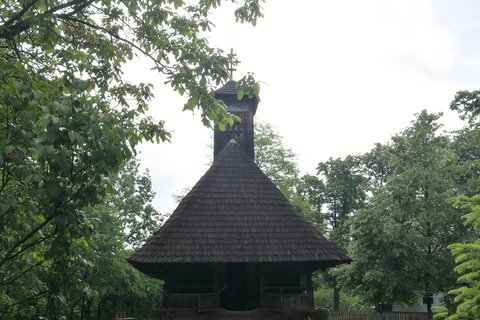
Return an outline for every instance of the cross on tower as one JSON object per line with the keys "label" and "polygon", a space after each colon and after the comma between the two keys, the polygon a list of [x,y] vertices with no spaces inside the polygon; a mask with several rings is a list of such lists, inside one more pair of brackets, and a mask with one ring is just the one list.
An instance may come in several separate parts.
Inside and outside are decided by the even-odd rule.
{"label": "cross on tower", "polygon": [[229,69],[230,73],[230,79],[233,80],[233,71],[236,71],[236,69],[234,69],[234,66],[238,66],[237,65],[242,62],[238,60],[239,59],[235,57],[238,55],[234,53],[232,47],[230,55],[230,65]]}

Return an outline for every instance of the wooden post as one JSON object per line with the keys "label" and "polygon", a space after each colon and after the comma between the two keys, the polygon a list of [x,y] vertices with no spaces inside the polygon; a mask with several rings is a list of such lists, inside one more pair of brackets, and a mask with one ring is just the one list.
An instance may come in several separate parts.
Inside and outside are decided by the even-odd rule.
{"label": "wooden post", "polygon": [[306,276],[307,278],[307,305],[308,309],[315,309],[314,302],[314,296],[312,282],[312,273],[310,272],[308,272]]}
{"label": "wooden post", "polygon": [[220,271],[221,267],[219,263],[215,263],[214,266],[214,293],[217,294],[216,305],[217,303],[216,308],[219,308],[220,306]]}
{"label": "wooden post", "polygon": [[164,273],[164,279],[163,294],[163,298],[162,307],[163,309],[171,307],[170,306],[170,285],[168,268],[169,267],[165,266]]}
{"label": "wooden post", "polygon": [[259,265],[260,277],[260,294],[261,304],[261,308],[265,308],[265,278],[264,265],[262,264],[263,265]]}
{"label": "wooden post", "polygon": [[247,263],[246,269],[247,277],[247,286],[246,309],[248,310],[252,310],[256,307],[258,307],[258,303],[256,306],[256,302],[258,298],[258,288],[259,290],[258,282],[256,282],[255,275],[255,265],[252,263]]}

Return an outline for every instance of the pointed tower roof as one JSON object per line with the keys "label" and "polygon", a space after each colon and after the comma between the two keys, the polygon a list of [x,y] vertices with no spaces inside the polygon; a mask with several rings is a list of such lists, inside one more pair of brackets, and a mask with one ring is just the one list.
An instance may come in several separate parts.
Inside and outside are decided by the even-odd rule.
{"label": "pointed tower roof", "polygon": [[250,98],[246,95],[240,100],[238,100],[237,95],[239,88],[236,81],[230,79],[224,86],[219,89],[215,91],[215,97],[222,100],[225,104],[228,112],[244,112],[251,111],[255,115],[257,108],[259,102],[256,96]]}
{"label": "pointed tower roof", "polygon": [[244,95],[240,101],[237,96],[239,89],[236,81],[230,80],[222,87],[215,91],[215,98],[224,101],[227,111],[239,117],[242,121],[237,121],[231,126],[227,126],[225,131],[220,130],[219,126],[215,126],[214,133],[214,157],[215,159],[233,137],[251,158],[255,159],[254,136],[254,117],[256,113],[259,101],[256,96],[249,98],[248,95]]}
{"label": "pointed tower roof", "polygon": [[311,269],[319,269],[351,261],[352,260],[332,244],[310,223],[298,213],[276,186],[261,170],[237,143],[232,139],[216,158],[211,167],[184,198],[167,222],[149,239],[145,245],[128,259],[131,264],[147,274],[162,278],[163,265],[173,263],[205,263],[220,262],[229,263],[252,262],[311,262]]}

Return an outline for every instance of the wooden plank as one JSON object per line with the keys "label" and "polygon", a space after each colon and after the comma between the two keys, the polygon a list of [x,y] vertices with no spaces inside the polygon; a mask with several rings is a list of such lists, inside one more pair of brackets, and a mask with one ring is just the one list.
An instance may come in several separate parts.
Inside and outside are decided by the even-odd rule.
{"label": "wooden plank", "polygon": [[310,272],[306,274],[307,280],[307,297],[308,295],[307,302],[307,308],[310,309],[314,309],[314,292],[312,284],[312,273]]}
{"label": "wooden plank", "polygon": [[197,310],[198,308],[198,294],[170,294],[170,308],[175,309],[182,309]]}

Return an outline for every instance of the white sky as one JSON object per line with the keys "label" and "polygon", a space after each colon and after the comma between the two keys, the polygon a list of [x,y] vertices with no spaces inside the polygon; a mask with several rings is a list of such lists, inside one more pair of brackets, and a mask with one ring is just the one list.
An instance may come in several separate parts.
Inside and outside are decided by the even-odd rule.
{"label": "white sky", "polygon": [[[273,124],[287,146],[295,150],[302,173],[315,174],[317,163],[352,154],[359,154],[370,151],[376,142],[386,143],[391,136],[404,130],[422,109],[432,112],[443,112],[442,122],[446,129],[459,129],[461,125],[456,112],[450,111],[449,105],[456,91],[480,89],[480,1],[472,0],[361,0],[298,0],[294,2],[283,0],[269,0],[263,5],[265,17],[255,26],[235,24],[232,5],[225,3],[212,17],[216,27],[208,37],[212,46],[220,47],[228,52],[233,48],[241,62],[233,78],[239,79],[247,72],[253,72],[257,81],[261,81],[261,101],[258,107],[256,119]],[[171,195],[186,186],[192,187],[206,171],[211,151],[207,145],[211,143],[211,132],[202,126],[199,113],[181,112],[187,97],[181,97],[170,88],[158,74],[149,71],[139,64],[125,70],[129,77],[154,84],[156,99],[150,105],[151,115],[157,120],[165,120],[167,128],[173,131],[172,143],[145,144],[140,147],[142,166],[150,168],[154,190],[157,194],[154,205],[161,213],[172,212],[176,207]]]}

